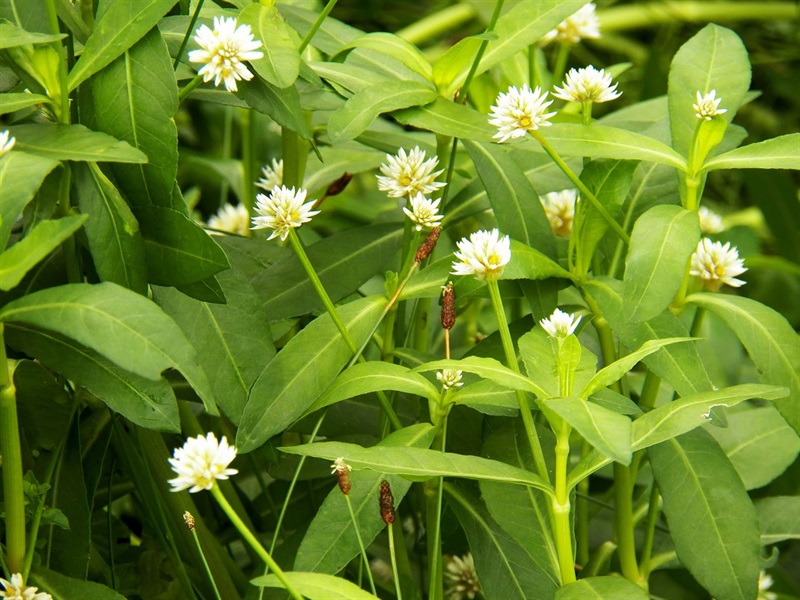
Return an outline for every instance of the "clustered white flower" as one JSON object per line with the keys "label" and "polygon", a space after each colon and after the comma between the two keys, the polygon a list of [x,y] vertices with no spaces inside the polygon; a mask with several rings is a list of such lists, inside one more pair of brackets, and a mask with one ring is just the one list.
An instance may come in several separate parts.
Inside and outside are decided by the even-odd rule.
{"label": "clustered white flower", "polygon": [[540,325],[551,337],[562,340],[573,334],[579,323],[582,317],[569,313],[564,312],[557,308],[550,317],[540,320]]}
{"label": "clustered white flower", "polygon": [[215,17],[213,30],[205,25],[199,27],[194,38],[200,48],[189,52],[188,57],[191,62],[204,64],[198,72],[206,83],[214,78],[214,85],[218,87],[222,81],[228,91],[237,91],[237,80],[249,81],[254,76],[242,62],[262,58],[264,53],[256,50],[262,46],[262,42],[254,39],[249,25],[238,26],[237,19]]}
{"label": "clustered white flower", "polygon": [[454,369],[445,369],[436,373],[437,378],[442,384],[444,390],[448,390],[455,387],[459,387],[463,386],[462,377],[462,371]]}
{"label": "clustered white flower", "polygon": [[481,590],[476,571],[472,554],[469,553],[462,557],[452,556],[448,557],[446,568],[444,572],[444,577],[446,585],[446,596],[451,600],[473,600]]}
{"label": "clustered white flower", "polygon": [[256,194],[257,203],[255,209],[258,214],[252,218],[252,230],[268,228],[274,230],[268,239],[279,237],[282,241],[286,239],[290,230],[310,221],[319,211],[312,210],[314,201],[303,204],[307,194],[305,189],[299,188],[296,192],[294,187],[290,188],[282,186],[271,189],[270,195]]}
{"label": "clustered white flower", "polygon": [[739,258],[738,250],[729,243],[714,242],[708,238],[703,238],[698,244],[696,251],[692,254],[690,274],[701,278],[706,287],[712,291],[716,291],[724,284],[734,287],[740,287],[747,282],[735,278],[748,270],[743,265],[743,260]]}
{"label": "clustered white flower", "polygon": [[236,448],[228,444],[227,439],[223,436],[219,442],[213,432],[209,432],[206,436],[199,435],[195,438],[188,438],[183,447],[174,449],[173,458],[168,459],[172,469],[178,476],[168,482],[172,487],[172,492],[177,492],[188,489],[190,493],[212,489],[216,480],[225,480],[239,471],[229,468],[229,464],[233,461],[237,453]]}
{"label": "clustered white flower", "polygon": [[489,123],[498,128],[498,132],[493,137],[498,138],[501,143],[511,139],[516,139],[524,136],[530,131],[535,131],[540,127],[552,125],[548,120],[558,113],[554,112],[546,113],[546,108],[552,104],[552,100],[547,101],[548,93],[537,86],[533,91],[526,83],[521,90],[513,86],[509,87],[508,92],[500,93],[491,109]]}
{"label": "clustered white flower", "polygon": [[768,591],[774,582],[772,576],[768,574],[763,570],[761,570],[759,575],[758,592],[757,600],[777,600],[778,596],[776,593]]}
{"label": "clustered white flower", "polygon": [[0,133],[0,159],[6,154],[15,146],[16,140],[13,136],[10,136],[10,132],[7,130]]}
{"label": "clustered white flower", "polygon": [[283,159],[277,160],[273,158],[270,165],[265,165],[262,169],[263,177],[258,180],[255,184],[258,187],[268,192],[283,184]]}
{"label": "clustered white flower", "polygon": [[716,98],[716,90],[712,90],[703,96],[700,91],[697,91],[696,96],[696,102],[693,106],[693,109],[697,118],[700,119],[710,120],[714,117],[727,112],[727,109],[722,109],[718,108],[722,98]]}
{"label": "clustered white flower", "polygon": [[494,281],[500,277],[505,267],[511,258],[510,241],[509,235],[501,237],[497,228],[490,231],[481,230],[470,235],[469,239],[465,238],[457,242],[458,252],[453,253],[458,260],[452,263],[452,273],[456,275],[475,275],[478,280]]}
{"label": "clustered white flower", "polygon": [[575,211],[575,206],[579,199],[577,190],[573,189],[563,189],[565,190],[551,192],[539,197],[539,198],[554,234],[563,237],[570,235],[572,229]]}
{"label": "clustered white flower", "polygon": [[403,211],[414,224],[416,231],[420,231],[424,228],[432,229],[440,226],[443,215],[438,214],[439,207],[441,200],[432,200],[427,198],[420,192],[410,198],[410,209],[403,206]]}
{"label": "clustered white flower", "polygon": [[444,170],[434,171],[438,163],[438,157],[434,156],[427,160],[425,151],[417,147],[407,153],[402,147],[395,156],[387,155],[387,163],[380,165],[380,170],[383,176],[378,176],[378,189],[386,192],[390,198],[411,198],[418,194],[428,195],[433,193],[445,185],[445,183],[435,181],[436,177],[441,174]]}
{"label": "clustered white flower", "polygon": [[703,234],[710,235],[716,234],[722,232],[724,228],[721,216],[706,207],[700,207],[698,213],[700,229]]}
{"label": "clustered white flower", "polygon": [[217,213],[209,218],[207,224],[210,229],[237,234],[243,236],[247,236],[249,232],[250,218],[247,208],[241,204],[233,205],[227,202]]}
{"label": "clustered white flower", "polygon": [[8,600],[53,600],[50,594],[42,592],[37,592],[38,588],[24,585],[23,576],[19,573],[13,573],[10,581],[0,578],[0,583],[3,587],[3,591],[0,591],[0,598],[4,598]]}
{"label": "clustered white flower", "polygon": [[592,65],[584,68],[570,70],[567,74],[562,88],[554,86],[553,96],[567,101],[578,102],[590,101],[596,103],[608,102],[619,97],[622,92],[616,92],[617,84],[612,85],[612,76],[603,69],[598,70]]}
{"label": "clustered white flower", "polygon": [[352,469],[352,467],[346,463],[343,457],[338,457],[331,466],[332,470],[331,475],[343,472],[350,472]]}
{"label": "clustered white flower", "polygon": [[596,39],[600,37],[600,22],[596,14],[594,3],[588,3],[572,15],[563,21],[553,30],[552,30],[540,39],[539,44],[543,46],[556,39],[563,44],[577,44],[583,39]]}

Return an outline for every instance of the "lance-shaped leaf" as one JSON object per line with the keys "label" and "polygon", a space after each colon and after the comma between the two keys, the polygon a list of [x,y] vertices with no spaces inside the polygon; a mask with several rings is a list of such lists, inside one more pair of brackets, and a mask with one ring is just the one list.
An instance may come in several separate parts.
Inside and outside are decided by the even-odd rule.
{"label": "lance-shaped leaf", "polygon": [[614,599],[623,600],[648,600],[651,596],[635,583],[618,575],[610,576],[593,576],[566,585],[558,589],[553,600],[610,600]]}
{"label": "lance-shaped leaf", "polygon": [[766,140],[735,149],[707,161],[703,166],[703,170],[734,169],[791,169],[796,170],[800,169],[800,134],[793,133]]}
{"label": "lance-shaped leaf", "polygon": [[[337,54],[348,43],[363,35],[363,32],[334,18],[327,16],[311,41],[311,45],[319,49],[324,53],[332,56]],[[319,12],[306,9],[296,5],[280,4],[280,11],[291,25],[303,36],[307,35],[312,26],[316,26],[319,18]]]}
{"label": "lance-shaped leaf", "polygon": [[[375,596],[348,580],[328,574],[294,571],[286,571],[284,576],[294,589],[304,597],[314,600],[374,600]],[[254,578],[250,583],[258,587],[285,588],[283,584],[274,574],[270,574]]]}
{"label": "lance-shaped leaf", "polygon": [[195,352],[177,325],[156,304],[142,296],[113,283],[102,283],[97,285],[71,284],[38,291],[5,305],[0,312],[0,321],[7,323],[21,323],[56,333],[73,340],[97,352],[123,368],[148,379],[159,380],[162,370],[172,367],[180,371],[202,399],[207,411],[217,415],[214,397],[205,375],[198,365]]}
{"label": "lance-shaped leaf", "polygon": [[538,250],[518,241],[511,239],[511,259],[504,269],[500,279],[530,279],[535,280],[546,279],[550,277],[571,278],[570,274],[556,262]]}
{"label": "lance-shaped leaf", "polygon": [[541,397],[548,397],[547,393],[539,386],[527,377],[513,371],[495,359],[471,356],[458,360],[441,360],[426,363],[416,368],[415,371],[427,371],[449,369],[463,370],[475,374],[511,389],[526,391]]}
{"label": "lance-shaped leaf", "polygon": [[28,93],[5,93],[0,96],[0,115],[6,114],[37,105],[51,102],[50,98],[44,95]]}
{"label": "lance-shaped leaf", "polygon": [[[284,430],[305,413],[308,408],[330,384],[351,357],[352,353],[327,313],[316,319],[293,338],[266,367],[252,387],[237,434],[236,445],[240,452],[247,452],[260,446],[272,436]],[[340,319],[348,330],[356,346],[360,346],[371,333],[388,300],[382,296],[373,296],[357,300],[337,309]]]}
{"label": "lance-shaped leaf", "polygon": [[482,413],[497,416],[516,416],[519,409],[519,403],[515,392],[488,380],[482,380],[455,390],[450,397],[453,403],[470,407]]}
{"label": "lance-shaped leaf", "polygon": [[374,32],[359,37],[344,46],[342,51],[352,48],[368,48],[387,55],[399,61],[415,72],[430,80],[432,76],[432,69],[429,62],[418,48],[399,36],[385,32]]}
{"label": "lance-shaped leaf", "polygon": [[0,158],[0,190],[2,190],[2,201],[0,205],[0,248],[5,248],[15,222],[39,188],[46,175],[58,165],[58,161],[51,158],[18,151],[14,151]]}
{"label": "lance-shaped leaf", "polygon": [[250,25],[254,39],[262,41],[262,47],[258,49],[265,55],[260,59],[248,61],[254,70],[264,79],[280,88],[285,88],[293,84],[299,75],[301,61],[296,42],[292,38],[290,30],[275,7],[269,7],[256,3],[246,6],[241,12],[238,18],[240,23]]}
{"label": "lance-shaped leaf", "polygon": [[12,48],[29,44],[47,44],[59,41],[64,38],[67,34],[47,34],[27,31],[19,28],[10,22],[0,23],[0,49]]}
{"label": "lance-shaped leaf", "polygon": [[431,131],[438,134],[451,137],[489,142],[496,129],[488,123],[487,116],[470,107],[455,103],[445,98],[438,98],[433,102],[424,106],[400,110],[393,113],[393,117],[400,123]]}
{"label": "lance-shaped leaf", "polygon": [[30,125],[16,125],[8,128],[10,134],[17,139],[14,149],[57,160],[138,163],[146,163],[148,159],[144,153],[124,142],[100,132],[92,131],[81,125],[69,125],[59,124],[55,125],[34,124]]}
{"label": "lance-shaped leaf", "polygon": [[680,561],[703,587],[719,600],[749,600],[756,596],[761,562],[760,534],[755,509],[735,470],[717,444],[705,431],[699,430],[649,448],[648,454],[655,478],[662,496],[671,537]]}
{"label": "lance-shaped leaf", "polygon": [[312,140],[312,134],[301,105],[299,93],[296,86],[290,86],[283,89],[264,81],[256,75],[248,84],[239,86],[236,95],[248,105],[258,111],[268,115],[278,124],[298,133],[303,139]]}
{"label": "lance-shaped leaf", "polygon": [[762,545],[772,544],[789,539],[800,539],[800,496],[776,496],[759,499],[755,501],[755,506],[758,517],[761,534]]}
{"label": "lance-shaped leaf", "polygon": [[332,460],[341,457],[355,469],[370,469],[378,472],[401,475],[413,480],[420,481],[435,477],[456,477],[530,486],[552,494],[552,487],[536,475],[526,470],[497,461],[478,457],[417,448],[394,448],[378,447],[364,448],[358,445],[340,442],[323,442],[280,448],[283,452]]}
{"label": "lance-shaped leaf", "polygon": [[697,246],[700,236],[699,220],[695,211],[686,211],[679,206],[662,205],[654,207],[638,218],[632,233],[630,246],[626,260],[623,295],[623,309],[629,321],[634,322],[646,321],[656,316],[666,308],[680,288],[689,258]]}
{"label": "lance-shaped leaf", "polygon": [[800,337],[784,317],[772,309],[757,301],[739,296],[716,294],[693,294],[686,301],[709,310],[724,320],[739,338],[759,371],[761,381],[775,385],[786,386],[790,389],[790,395],[774,403],[776,407],[795,431],[800,432]]}

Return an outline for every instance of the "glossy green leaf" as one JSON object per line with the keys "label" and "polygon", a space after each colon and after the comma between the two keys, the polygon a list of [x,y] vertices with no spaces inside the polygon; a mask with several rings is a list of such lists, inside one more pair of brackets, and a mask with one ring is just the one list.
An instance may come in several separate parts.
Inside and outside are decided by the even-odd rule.
{"label": "glossy green leaf", "polygon": [[746,49],[734,31],[710,23],[682,46],[675,55],[670,68],[668,97],[672,145],[681,155],[688,156],[695,129],[699,121],[692,106],[696,101],[696,93],[706,94],[715,89],[717,98],[722,100],[720,108],[728,111],[718,117],[728,123],[732,121],[750,86],[751,69]]}
{"label": "glossy green leaf", "polygon": [[91,76],[116,59],[155,26],[158,22],[175,4],[174,0],[118,0],[108,5],[95,25],[92,34],[86,42],[82,55],[70,72],[67,79],[67,87],[71,91]]}
{"label": "glossy green leaf", "polygon": [[0,248],[5,248],[13,226],[27,204],[35,195],[46,175],[58,165],[57,161],[51,158],[20,152],[15,150],[0,158],[0,191],[2,191],[2,202],[0,202]]}
{"label": "glossy green leaf", "polygon": [[343,47],[342,51],[352,48],[368,48],[387,55],[399,61],[415,72],[430,80],[432,76],[432,69],[430,64],[418,48],[402,38],[387,32],[375,32],[366,34],[348,43]]}
{"label": "glossy green leaf", "polygon": [[475,36],[470,36],[460,40],[449,48],[442,56],[437,59],[433,66],[432,73],[433,80],[443,97],[451,99],[462,85],[470,68],[474,61],[481,44],[482,40]]}
{"label": "glossy green leaf", "polygon": [[235,95],[245,102],[254,109],[267,115],[280,125],[298,133],[303,139],[313,140],[311,131],[300,102],[300,97],[296,86],[290,86],[286,88],[279,88],[264,81],[257,76],[245,85],[240,85]]}
{"label": "glossy green leaf", "polygon": [[56,160],[138,163],[146,163],[148,159],[144,153],[124,142],[100,132],[92,131],[81,125],[61,125],[30,124],[10,126],[8,130],[17,141],[14,149]]}
{"label": "glossy green leaf", "polygon": [[511,389],[527,391],[539,397],[548,397],[547,393],[539,386],[527,377],[513,371],[494,359],[474,356],[470,356],[459,360],[441,360],[425,363],[414,370],[423,372],[436,370],[451,369],[461,370],[475,374]]}
{"label": "glossy green leaf", "polygon": [[[525,364],[527,374],[530,379],[535,381],[546,393],[546,398],[562,396],[558,375],[556,355],[558,345],[540,326],[519,337],[518,343],[520,354]],[[573,372],[572,390],[583,390],[596,373],[597,357],[591,352],[583,348],[577,365]]]}
{"label": "glossy green leaf", "polygon": [[190,297],[173,288],[158,288],[155,292],[155,299],[165,312],[173,318],[196,350],[200,364],[207,376],[221,409],[235,423],[239,422],[250,388],[266,365],[276,355],[267,317],[260,305],[258,296],[244,277],[231,269],[216,275],[227,303],[223,304],[203,302]]}
{"label": "glossy green leaf", "polygon": [[504,269],[500,279],[526,279],[539,280],[551,277],[570,278],[570,274],[556,262],[541,252],[525,244],[511,239],[511,259]]}
{"label": "glossy green leaf", "polygon": [[[339,572],[355,557],[359,555],[360,549],[347,505],[337,485],[328,494],[308,527],[295,559],[294,568],[301,571],[310,571],[334,574]],[[371,543],[384,527],[378,500],[381,480],[389,480],[396,507],[400,505],[411,483],[399,476],[364,470],[350,473],[352,486],[349,495],[365,547]],[[407,447],[428,448],[433,441],[435,430],[431,424],[421,423],[391,433],[379,443],[376,447]]]}
{"label": "glossy green leaf", "polygon": [[519,404],[515,392],[488,380],[484,380],[455,389],[449,399],[455,404],[467,406],[485,414],[499,416],[514,416],[518,415]]}
{"label": "glossy green leaf", "polygon": [[[26,443],[33,449],[55,450],[65,438],[72,413],[72,402],[57,372],[48,370],[38,357],[32,360],[24,359],[18,361],[13,373],[13,382],[16,388],[16,396],[19,424],[21,431],[25,431]],[[19,345],[16,333],[19,326],[6,324],[4,328],[5,339],[10,348],[24,352],[31,356],[36,356]]]}
{"label": "glossy green leaf", "polygon": [[638,585],[618,575],[609,576],[593,576],[566,585],[558,589],[555,595],[555,600],[647,600],[651,597]]}
{"label": "glossy green leaf", "polygon": [[337,180],[346,172],[353,174],[375,170],[386,160],[384,154],[362,146],[353,144],[333,147],[328,146],[320,148],[320,154],[322,158],[322,162],[315,156],[309,155],[303,186],[311,193],[317,191],[322,192],[330,184]]}
{"label": "glossy green leaf", "polygon": [[795,133],[781,136],[752,144],[732,150],[709,160],[703,166],[703,170],[736,169],[800,169],[800,134]]}
{"label": "glossy green leaf", "polygon": [[401,475],[416,480],[423,480],[433,477],[455,477],[515,484],[533,487],[552,494],[552,487],[531,472],[496,461],[478,457],[417,448],[394,448],[378,447],[364,448],[358,445],[340,442],[321,442],[310,444],[280,448],[283,452],[332,460],[341,457],[355,469],[368,469],[384,473]]}
{"label": "glossy green leaf", "polygon": [[173,118],[178,108],[178,91],[168,50],[156,28],[145,36],[99,73],[91,79],[91,87],[95,127],[101,131],[126,142],[144,152],[150,160],[144,165],[113,165],[112,170],[117,183],[133,207],[150,206],[172,207],[172,193],[178,163],[177,130]]}
{"label": "glossy green leaf", "polygon": [[332,114],[328,123],[328,133],[333,143],[339,143],[352,140],[366,130],[379,115],[383,113],[415,106],[425,105],[437,99],[439,94],[427,85],[411,81],[394,81],[374,85],[356,93],[339,109]]}
{"label": "glossy green leaf", "polygon": [[686,270],[686,266],[700,239],[699,221],[696,213],[671,204],[654,207],[638,218],[633,230],[626,262],[623,293],[623,309],[629,321],[634,322],[646,321],[658,315],[667,307],[679,290]]}
{"label": "glossy green leaf", "polygon": [[137,221],[117,189],[94,163],[83,164],[77,163],[72,166],[75,195],[81,212],[88,217],[85,230],[95,269],[101,281],[109,281],[145,295],[147,287],[147,274],[145,262],[144,245]]}
{"label": "glossy green leaf", "polygon": [[754,502],[761,532],[761,541],[763,545],[773,544],[782,541],[792,539],[800,539],[800,496],[777,496],[758,499]]}
{"label": "glossy green leaf", "polygon": [[[49,97],[39,94],[25,93],[3,93],[0,97],[0,115],[6,114],[41,104],[48,103],[51,101]],[[0,39],[2,39],[2,35],[0,32]]]}
{"label": "glossy green leaf", "polygon": [[760,535],[755,510],[735,470],[714,440],[704,431],[698,430],[650,448],[648,453],[654,476],[663,499],[663,509],[668,521],[671,537],[681,562],[704,588],[719,600],[750,600],[756,595],[761,563]]}
{"label": "glossy green leaf", "polygon": [[724,320],[739,338],[759,371],[761,381],[787,387],[792,391],[789,396],[775,402],[776,407],[795,431],[800,432],[800,337],[782,315],[761,303],[754,300],[738,296],[705,293],[691,295],[687,301],[712,312]]}
{"label": "glossy green leaf", "polygon": [[149,279],[151,283],[162,285],[179,285],[200,281],[230,267],[224,252],[216,243],[211,236],[198,225],[179,212],[166,208],[151,206],[138,211],[137,216],[144,240]]}
{"label": "glossy green leaf", "polygon": [[[402,228],[395,224],[380,224],[342,232],[323,239],[307,248],[307,255],[330,297],[335,302],[353,293],[372,276],[386,268],[400,247]],[[251,281],[262,300],[264,309],[272,321],[305,314],[324,309],[322,302],[296,256],[293,252],[284,258],[275,262]]]}
{"label": "glossy green leaf", "polygon": [[445,136],[489,142],[497,130],[488,123],[488,117],[472,108],[461,104],[456,104],[449,99],[437,98],[433,103],[422,106],[395,111],[392,116],[401,124],[409,125]]}
{"label": "glossy green leaf", "polygon": [[[329,83],[336,89],[341,92],[342,88],[348,92],[357,93],[371,86],[384,82],[391,81],[388,76],[346,63],[324,62],[311,62],[310,64],[316,74]],[[344,93],[348,97],[350,94]]]}
{"label": "glossy green leaf", "polygon": [[68,577],[55,571],[48,570],[42,566],[36,566],[31,573],[31,582],[42,590],[46,590],[55,600],[65,600],[73,598],[81,598],[85,600],[124,600],[124,596],[101,584]]}
{"label": "glossy green leaf", "polygon": [[712,427],[707,429],[717,441],[735,468],[747,490],[757,489],[766,485],[778,477],[793,464],[800,452],[800,439],[775,408],[771,406],[751,407],[727,415],[728,428]]}
{"label": "glossy green leaf", "polygon": [[194,350],[176,324],[153,302],[131,291],[112,283],[102,283],[97,285],[71,284],[38,291],[5,305],[0,312],[0,321],[7,323],[21,323],[63,335],[99,353],[118,365],[138,375],[157,381],[162,371],[169,367],[178,369],[203,400],[207,411],[216,414],[214,398],[205,375],[199,367]]}
{"label": "glossy green leaf", "polygon": [[262,41],[263,45],[259,50],[265,55],[260,59],[248,61],[255,71],[264,79],[279,88],[285,88],[293,84],[299,75],[301,61],[296,43],[293,39],[289,29],[275,7],[255,3],[247,6],[240,13],[238,19],[240,24],[250,25],[254,39]]}
{"label": "glossy green leaf", "polygon": [[[266,367],[252,387],[237,434],[236,445],[240,452],[247,452],[260,446],[271,437],[287,428],[306,411],[335,378],[344,365],[350,360],[352,354],[327,313],[316,319],[293,338]],[[356,345],[360,346],[371,332],[388,300],[381,296],[373,296],[352,302],[338,309],[337,312]]]}
{"label": "glossy green leaf", "polygon": [[74,215],[55,220],[47,220],[39,222],[25,237],[0,254],[0,290],[7,291],[17,286],[24,276],[43,259],[82,226],[86,219],[86,215]]}
{"label": "glossy green leaf", "polygon": [[[327,16],[311,41],[311,45],[319,49],[324,53],[332,56],[338,54],[345,45],[363,35],[363,32],[334,18]],[[306,9],[296,5],[279,4],[280,11],[291,25],[304,37],[320,16],[318,11]]]}
{"label": "glossy green leaf", "polygon": [[66,37],[66,34],[47,34],[35,32],[31,32],[21,29],[9,22],[0,23],[0,49],[4,49],[31,44],[48,44],[53,42],[57,42]]}
{"label": "glossy green leaf", "polygon": [[14,348],[34,357],[43,364],[60,373],[78,385],[84,387],[113,410],[141,427],[163,431],[180,432],[180,423],[176,399],[168,382],[164,379],[152,380],[124,370],[99,354],[68,338],[20,324],[6,324],[5,332],[8,343]]}
{"label": "glossy green leaf", "polygon": [[[326,574],[294,571],[289,571],[284,574],[286,579],[298,593],[311,600],[374,600],[375,596],[349,581],[340,577]],[[268,587],[283,588],[284,586],[273,573],[265,576],[261,576],[251,580],[252,584],[259,587]]]}

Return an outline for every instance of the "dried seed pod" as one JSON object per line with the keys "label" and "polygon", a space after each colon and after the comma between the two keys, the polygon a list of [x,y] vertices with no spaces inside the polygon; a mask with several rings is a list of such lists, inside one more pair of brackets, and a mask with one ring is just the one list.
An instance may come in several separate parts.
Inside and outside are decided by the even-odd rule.
{"label": "dried seed pod", "polygon": [[352,174],[345,172],[342,176],[333,182],[329,185],[326,191],[325,196],[329,197],[337,195],[341,193],[347,186],[351,180],[353,176]]}
{"label": "dried seed pod", "polygon": [[455,307],[455,296],[452,282],[448,282],[443,288],[442,296],[441,323],[444,329],[449,330],[454,326],[456,320]]}
{"label": "dried seed pod", "polygon": [[395,521],[394,501],[389,482],[383,479],[380,486],[380,506],[381,516],[383,520],[387,525],[391,525]]}
{"label": "dried seed pod", "polygon": [[426,238],[419,247],[415,255],[415,262],[420,263],[426,259],[431,254],[435,247],[441,231],[441,228],[435,226],[430,232]]}
{"label": "dried seed pod", "polygon": [[335,461],[331,466],[333,475],[334,473],[337,477],[339,487],[343,494],[348,495],[351,488],[351,482],[349,473],[352,467],[346,464],[343,458],[339,457]]}
{"label": "dried seed pod", "polygon": [[195,520],[193,516],[190,512],[186,511],[183,515],[184,520],[186,525],[191,532],[195,529]]}

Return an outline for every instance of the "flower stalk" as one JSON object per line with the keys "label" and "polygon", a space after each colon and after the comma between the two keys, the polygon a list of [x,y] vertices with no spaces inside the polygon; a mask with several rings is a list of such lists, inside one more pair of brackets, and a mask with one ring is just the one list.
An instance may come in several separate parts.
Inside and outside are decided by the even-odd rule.
{"label": "flower stalk", "polygon": [[196,547],[201,559],[206,574],[214,592],[216,600],[222,600],[221,596],[200,543],[196,529],[194,517],[189,511],[184,513],[183,517],[187,527],[190,531]]}

